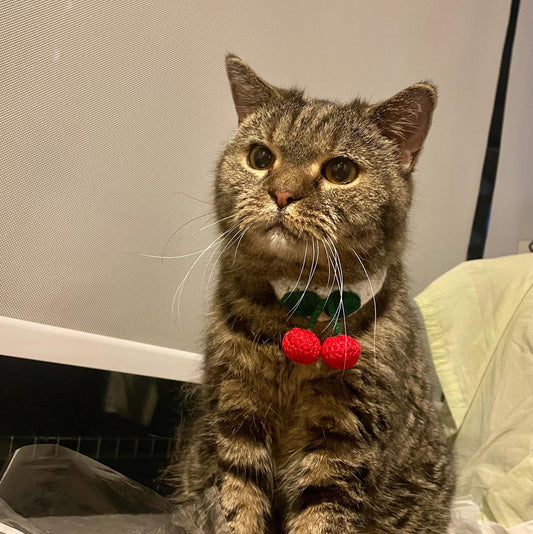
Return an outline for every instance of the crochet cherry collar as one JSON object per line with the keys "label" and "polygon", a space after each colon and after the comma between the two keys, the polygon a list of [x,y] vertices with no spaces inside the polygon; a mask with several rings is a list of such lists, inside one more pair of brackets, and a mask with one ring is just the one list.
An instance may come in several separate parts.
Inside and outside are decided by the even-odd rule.
{"label": "crochet cherry collar", "polygon": [[[357,340],[343,332],[339,320],[357,311],[374,297],[382,288],[386,275],[386,270],[382,270],[372,277],[358,283],[339,286],[331,285],[326,287],[284,278],[270,282],[279,301],[288,314],[309,318],[307,328],[293,328],[284,335],[282,342],[282,350],[289,359],[296,363],[307,365],[315,363],[320,359],[327,365],[335,369],[344,370],[351,368],[358,362],[361,354],[361,346]],[[318,320],[328,320],[332,325],[336,336],[326,338],[322,343],[313,331]]]}
{"label": "crochet cherry collar", "polygon": [[[336,309],[342,317],[343,310],[340,308],[341,292],[337,284],[330,284],[325,286],[309,283],[305,280],[296,281],[286,278],[269,281],[277,298],[285,309],[293,315],[311,318],[321,300],[324,304],[318,317],[318,321],[327,320],[332,317],[327,311]],[[345,284],[342,288],[342,303],[346,317],[354,313],[372,299],[381,289],[386,278],[387,270],[383,269],[369,278],[353,284]]]}

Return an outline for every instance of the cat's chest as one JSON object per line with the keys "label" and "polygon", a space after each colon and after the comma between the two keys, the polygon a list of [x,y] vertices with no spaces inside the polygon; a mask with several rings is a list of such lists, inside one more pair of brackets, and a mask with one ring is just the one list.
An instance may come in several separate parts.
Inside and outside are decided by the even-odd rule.
{"label": "cat's chest", "polygon": [[294,428],[297,423],[301,404],[304,400],[303,383],[300,372],[292,362],[287,364],[284,363],[280,371],[276,376],[273,387],[274,398],[275,416],[272,421],[272,457],[274,470],[277,471],[282,463],[286,452],[287,444],[287,436],[290,428]]}
{"label": "cat's chest", "polygon": [[320,373],[317,368],[317,365],[298,365],[286,359],[281,366],[280,370],[275,376],[273,387],[273,405],[276,415],[273,421],[275,440],[282,445],[288,432],[293,429],[301,423],[303,411],[308,412],[313,403],[314,389],[311,385],[314,378],[320,377]]}

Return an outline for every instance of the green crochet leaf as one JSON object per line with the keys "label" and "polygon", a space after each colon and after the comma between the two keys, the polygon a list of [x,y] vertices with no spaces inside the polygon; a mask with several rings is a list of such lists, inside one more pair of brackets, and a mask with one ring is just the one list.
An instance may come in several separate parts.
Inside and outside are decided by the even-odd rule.
{"label": "green crochet leaf", "polygon": [[295,291],[284,294],[280,301],[284,309],[293,312],[294,316],[310,317],[316,309],[321,303],[324,304],[324,300],[320,298],[317,294],[311,291]]}
{"label": "green crochet leaf", "polygon": [[[316,312],[320,305],[320,311],[324,310],[330,318],[336,314],[339,307],[340,299],[340,292],[337,290],[330,294],[327,301],[319,297],[315,292],[309,291],[296,291],[287,293],[279,300],[286,311],[291,311],[295,316],[310,317]],[[346,316],[350,315],[359,309],[361,305],[360,297],[356,294],[351,292],[343,292],[343,302],[344,312]],[[342,316],[342,310],[339,315]]]}
{"label": "green crochet leaf", "polygon": [[[356,294],[351,292],[342,292],[342,298],[344,313],[347,316],[353,313],[359,309],[361,305],[360,297]],[[332,292],[328,298],[325,305],[325,311],[330,318],[334,316],[337,312],[339,310],[339,316],[342,317],[343,311],[339,309],[340,299],[340,291],[337,290]]]}

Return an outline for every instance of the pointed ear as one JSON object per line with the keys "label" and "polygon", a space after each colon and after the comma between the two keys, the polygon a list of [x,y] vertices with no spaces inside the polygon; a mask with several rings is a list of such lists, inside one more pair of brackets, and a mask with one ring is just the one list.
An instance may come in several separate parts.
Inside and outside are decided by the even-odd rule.
{"label": "pointed ear", "polygon": [[263,80],[243,61],[235,55],[228,55],[226,58],[226,69],[238,117],[239,123],[250,114],[257,110],[262,104],[280,99],[282,95],[285,91],[274,87]]}
{"label": "pointed ear", "polygon": [[377,124],[383,135],[397,143],[401,150],[402,158],[402,165],[407,172],[412,171],[418,155],[421,150],[431,124],[432,116],[437,100],[437,88],[429,82],[420,82],[405,89],[389,99],[369,107],[369,115]]}

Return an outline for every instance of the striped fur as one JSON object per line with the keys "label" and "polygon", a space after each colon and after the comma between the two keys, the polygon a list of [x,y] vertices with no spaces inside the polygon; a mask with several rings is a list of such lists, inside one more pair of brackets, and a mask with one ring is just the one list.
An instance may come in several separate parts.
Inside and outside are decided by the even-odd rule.
{"label": "striped fur", "polygon": [[[216,184],[216,205],[225,237],[218,286],[213,301],[206,343],[205,378],[198,396],[198,411],[167,472],[177,503],[216,484],[220,493],[221,505],[233,534],[436,533],[445,533],[453,487],[452,461],[430,398],[425,357],[417,333],[417,322],[407,294],[401,258],[406,239],[406,221],[412,193],[411,173],[421,148],[409,141],[409,118],[417,97],[407,91],[407,96],[371,107],[360,100],[347,105],[304,98],[302,92],[277,89],[261,81],[240,59],[229,57],[228,68],[241,126],[221,156]],[[283,334],[293,326],[306,327],[306,319],[288,316],[278,302],[268,281],[279,277],[308,278],[325,285],[331,282],[334,272],[348,284],[367,279],[357,255],[371,275],[386,266],[388,275],[376,299],[377,322],[371,302],[339,324],[360,341],[363,352],[358,366],[342,372],[318,363],[306,366],[290,362],[279,349]],[[362,169],[358,180],[346,186],[333,186],[316,177],[325,158],[340,154],[353,158]],[[289,235],[273,236],[269,225],[278,210],[267,193],[271,188],[296,191],[301,199],[285,211]],[[275,154],[279,165],[261,174],[246,167],[246,154],[251,143],[265,143]],[[240,103],[238,92],[241,87],[264,94]],[[314,330],[322,339],[335,334],[320,322]],[[434,88],[427,85],[431,101],[434,106]],[[386,124],[389,114],[396,123]]]}

